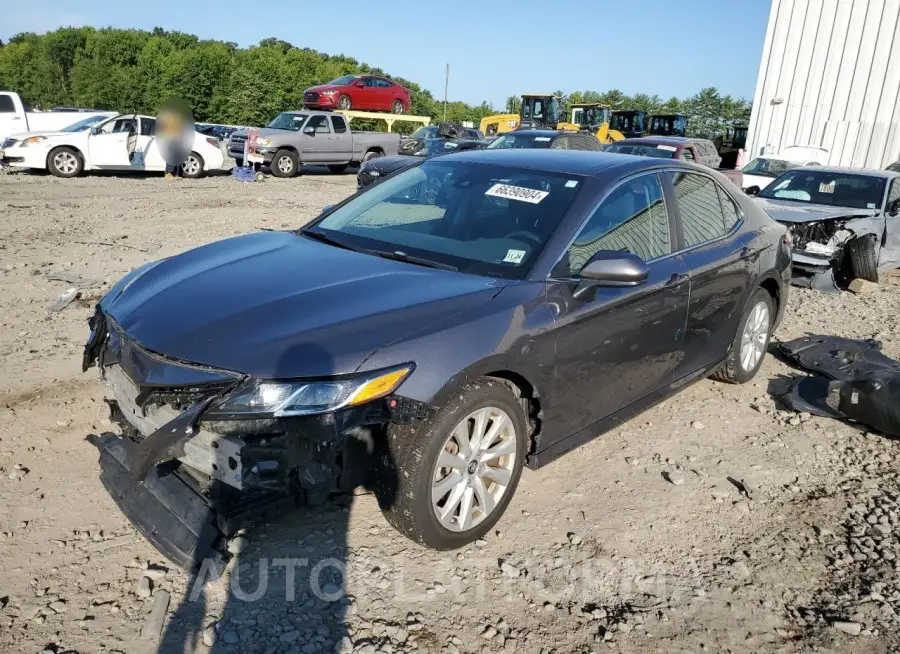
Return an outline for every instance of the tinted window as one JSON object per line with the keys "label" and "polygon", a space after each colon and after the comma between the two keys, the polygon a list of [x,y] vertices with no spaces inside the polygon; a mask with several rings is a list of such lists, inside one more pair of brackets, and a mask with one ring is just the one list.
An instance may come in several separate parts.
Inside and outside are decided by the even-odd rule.
{"label": "tinted window", "polygon": [[376,79],[375,82],[376,82],[376,86],[383,88],[389,88],[394,85],[390,82],[390,81],[382,79]]}
{"label": "tinted window", "polygon": [[694,157],[693,152],[690,148],[684,148],[681,152],[679,159],[687,161],[694,161]]}
{"label": "tinted window", "polygon": [[0,113],[8,113],[15,112],[15,106],[12,97],[7,95],[0,95]]}
{"label": "tinted window", "polygon": [[685,247],[690,247],[722,237],[729,231],[730,227],[726,229],[726,222],[718,194],[717,185],[710,179],[701,175],[680,173],[674,176],[675,190],[680,212]]}
{"label": "tinted window", "polygon": [[552,141],[551,145],[551,149],[575,149],[570,146],[569,137],[565,136],[560,136]]}
{"label": "tinted window", "polygon": [[123,117],[114,119],[107,122],[100,126],[100,132],[106,134],[136,131],[135,118],[133,117]]}
{"label": "tinted window", "polygon": [[610,152],[635,155],[636,156],[645,156],[659,158],[672,158],[676,150],[672,146],[662,145],[655,145],[628,143],[619,142],[609,145],[605,150]]}
{"label": "tinted window", "polygon": [[887,168],[887,170],[895,172],[900,172],[900,161],[894,163],[889,165]]}
{"label": "tinted window", "polygon": [[799,202],[865,209],[880,209],[886,188],[886,180],[879,177],[839,172],[831,172],[807,168],[800,168],[783,173],[760,192],[759,197]]}
{"label": "tinted window", "polygon": [[378,81],[373,78],[366,78],[365,77],[364,82],[365,87],[370,88],[375,88],[378,86],[377,82]]}
{"label": "tinted window", "polygon": [[410,255],[454,266],[465,272],[523,279],[583,186],[582,177],[486,164],[472,164],[439,157],[397,174],[348,201],[316,224],[314,229],[354,247],[394,252],[399,249]]}
{"label": "tinted window", "polygon": [[723,212],[725,231],[730,231],[739,220],[739,215],[736,204],[726,192],[722,188],[717,185],[717,187]]}
{"label": "tinted window", "polygon": [[307,127],[313,127],[316,133],[330,133],[328,125],[327,117],[322,115],[315,115],[310,118],[306,126]]}
{"label": "tinted window", "polygon": [[603,250],[629,252],[649,261],[672,253],[669,226],[661,185],[657,175],[644,175],[624,183],[615,189],[594,212],[570,248],[560,273],[564,275],[576,275],[596,252]]}
{"label": "tinted window", "polygon": [[152,118],[141,118],[141,135],[154,135],[156,128],[156,120]]}
{"label": "tinted window", "polygon": [[332,116],[331,120],[332,122],[333,129],[335,133],[342,133],[346,132],[346,123],[344,118],[340,116]]}
{"label": "tinted window", "polygon": [[357,76],[353,75],[347,75],[336,79],[329,82],[329,85],[341,86],[345,85],[349,85],[356,81]]}
{"label": "tinted window", "polygon": [[586,135],[581,138],[585,150],[593,151],[597,151],[601,150],[601,145],[599,141],[595,137]]}
{"label": "tinted window", "polygon": [[900,202],[900,179],[895,179],[892,183],[890,189],[888,200],[888,208],[892,207],[895,203]]}
{"label": "tinted window", "polygon": [[549,148],[553,137],[543,134],[537,135],[525,131],[516,133],[509,132],[501,135],[488,146],[488,148],[495,149],[501,149],[542,148]]}

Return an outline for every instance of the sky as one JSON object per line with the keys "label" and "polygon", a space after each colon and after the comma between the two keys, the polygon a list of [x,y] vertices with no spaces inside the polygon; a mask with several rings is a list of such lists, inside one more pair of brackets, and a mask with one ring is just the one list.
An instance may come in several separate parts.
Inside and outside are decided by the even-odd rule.
{"label": "sky", "polygon": [[443,99],[445,65],[450,64],[449,99],[475,104],[486,101],[501,109],[510,95],[561,91],[618,89],[627,94],[643,93],[686,98],[711,85],[723,93],[752,100],[770,8],[768,0],[638,0],[634,2],[602,0],[565,6],[545,0],[493,1],[460,0],[447,4],[429,0],[395,0],[327,2],[220,0],[153,0],[146,2],[123,2],[119,0],[0,0],[0,40],[24,31],[41,33],[67,25],[151,29],[156,26],[249,46],[269,36],[331,54],[343,54],[418,83]]}

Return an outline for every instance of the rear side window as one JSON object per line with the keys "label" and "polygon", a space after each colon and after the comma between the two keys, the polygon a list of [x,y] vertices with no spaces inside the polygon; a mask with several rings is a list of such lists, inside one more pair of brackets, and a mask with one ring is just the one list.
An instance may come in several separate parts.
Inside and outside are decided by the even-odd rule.
{"label": "rear side window", "polygon": [[717,189],[722,207],[724,220],[724,224],[726,231],[730,231],[739,220],[739,214],[735,203],[731,198],[721,187],[717,185]]}
{"label": "rear side window", "polygon": [[551,144],[551,149],[570,149],[569,138],[566,136],[560,136],[555,139]]}
{"label": "rear side window", "polygon": [[12,97],[7,95],[0,95],[0,113],[15,113],[15,106]]}
{"label": "rear side window", "polygon": [[689,148],[684,148],[681,152],[679,159],[687,161],[694,161],[693,151]]}
{"label": "rear side window", "polygon": [[342,133],[346,132],[346,123],[344,118],[340,116],[332,116],[331,119],[334,133]]}
{"label": "rear side window", "polygon": [[590,151],[597,151],[601,150],[601,145],[599,141],[595,137],[586,135],[582,137],[583,149]]}
{"label": "rear side window", "polygon": [[[674,176],[674,183],[681,221],[685,247],[689,248],[722,237],[730,230],[730,226],[726,228],[726,220],[719,194],[718,188],[714,181],[704,176],[690,173],[679,173]],[[736,211],[731,226],[736,222]]]}
{"label": "rear side window", "polygon": [[569,276],[578,274],[595,253],[603,250],[633,253],[647,262],[672,253],[668,219],[661,184],[656,173],[637,177],[620,185],[605,199],[590,217],[568,251],[568,271],[561,271]]}
{"label": "rear side window", "polygon": [[389,81],[384,79],[376,79],[376,84],[378,87],[385,88],[389,88],[394,85]]}

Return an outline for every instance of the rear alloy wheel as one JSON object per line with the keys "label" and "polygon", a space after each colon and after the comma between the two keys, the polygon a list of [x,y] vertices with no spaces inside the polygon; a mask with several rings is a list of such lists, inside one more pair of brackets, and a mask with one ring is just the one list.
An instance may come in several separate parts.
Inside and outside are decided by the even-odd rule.
{"label": "rear alloy wheel", "polygon": [[400,100],[395,100],[392,106],[392,113],[397,114],[403,114],[405,110],[404,103]]}
{"label": "rear alloy wheel", "polygon": [[52,151],[48,157],[48,170],[55,176],[63,178],[71,178],[80,175],[83,170],[83,161],[79,152],[69,147],[61,147]]}
{"label": "rear alloy wheel", "polygon": [[366,152],[362,160],[363,164],[364,163],[372,159],[377,158],[383,156],[383,152],[376,150],[371,150]]}
{"label": "rear alloy wheel", "polygon": [[182,165],[182,173],[185,178],[193,179],[197,179],[203,176],[204,172],[204,163],[202,157],[195,152],[191,152]]}
{"label": "rear alloy wheel", "polygon": [[271,164],[271,171],[274,176],[282,178],[288,178],[293,177],[297,174],[298,162],[297,154],[291,150],[281,149],[276,152]]}
{"label": "rear alloy wheel", "polygon": [[338,108],[345,111],[351,109],[352,103],[350,98],[346,95],[341,95],[338,101]]}
{"label": "rear alloy wheel", "polygon": [[511,500],[521,475],[527,448],[527,423],[520,399],[503,381],[491,378],[480,378],[467,385],[433,416],[412,433],[408,428],[392,429],[388,436],[388,450],[380,466],[376,492],[383,512],[392,525],[412,540],[437,550],[455,549],[470,544],[488,532],[500,518]]}
{"label": "rear alloy wheel", "polygon": [[759,288],[750,299],[741,320],[735,339],[729,347],[726,358],[720,367],[712,376],[716,380],[730,383],[743,384],[753,379],[761,366],[771,337],[775,313],[772,298],[766,289]]}

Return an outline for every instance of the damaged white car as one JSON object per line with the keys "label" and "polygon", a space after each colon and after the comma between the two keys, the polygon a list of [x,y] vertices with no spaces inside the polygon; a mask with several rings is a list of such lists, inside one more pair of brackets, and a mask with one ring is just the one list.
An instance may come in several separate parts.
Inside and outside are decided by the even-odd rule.
{"label": "damaged white car", "polygon": [[793,280],[795,284],[826,290],[840,289],[855,278],[876,282],[882,272],[900,267],[900,172],[839,168],[798,168],[784,173],[758,194],[757,201],[772,218],[788,227],[793,239]]}

